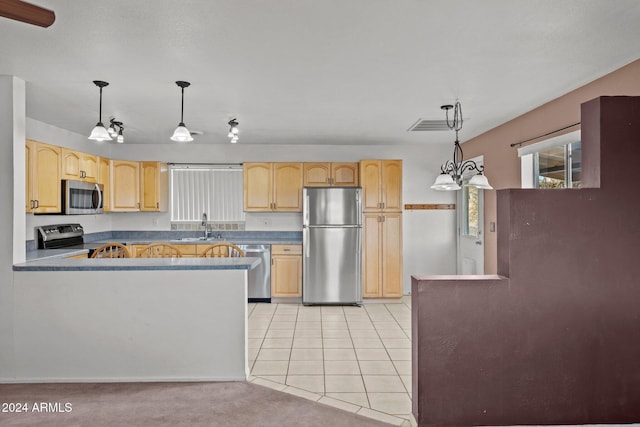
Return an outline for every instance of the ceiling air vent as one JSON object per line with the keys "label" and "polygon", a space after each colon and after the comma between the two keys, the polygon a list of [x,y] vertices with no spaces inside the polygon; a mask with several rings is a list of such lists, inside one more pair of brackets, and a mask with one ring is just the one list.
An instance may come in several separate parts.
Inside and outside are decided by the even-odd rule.
{"label": "ceiling air vent", "polygon": [[414,124],[406,130],[410,132],[417,131],[443,131],[450,130],[447,124],[446,120],[428,120],[418,119]]}

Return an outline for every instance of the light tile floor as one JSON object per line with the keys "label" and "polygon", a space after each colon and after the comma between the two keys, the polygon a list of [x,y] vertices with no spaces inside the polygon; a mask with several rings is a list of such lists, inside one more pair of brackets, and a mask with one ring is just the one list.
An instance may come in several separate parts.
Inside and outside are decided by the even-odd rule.
{"label": "light tile floor", "polygon": [[344,306],[304,306],[300,304],[248,304],[248,356],[251,375],[250,381],[393,424],[403,426],[416,425],[411,413],[411,296],[405,296],[400,299],[381,302],[366,302],[362,307]]}

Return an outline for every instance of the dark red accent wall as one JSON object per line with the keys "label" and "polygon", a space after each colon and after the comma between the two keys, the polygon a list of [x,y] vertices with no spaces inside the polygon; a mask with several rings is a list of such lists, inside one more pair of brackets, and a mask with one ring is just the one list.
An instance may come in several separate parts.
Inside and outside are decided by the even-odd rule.
{"label": "dark red accent wall", "polygon": [[420,425],[500,425],[620,423],[640,422],[640,167],[640,97],[600,97],[582,105],[583,183],[586,188],[578,190],[500,190],[497,195],[498,259],[498,276],[452,277],[414,277],[412,281],[413,351],[413,413]]}

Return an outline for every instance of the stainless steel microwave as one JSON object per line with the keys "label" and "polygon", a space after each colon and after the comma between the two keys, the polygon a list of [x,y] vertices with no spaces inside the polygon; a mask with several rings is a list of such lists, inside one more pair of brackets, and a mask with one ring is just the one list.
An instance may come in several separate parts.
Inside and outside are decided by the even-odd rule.
{"label": "stainless steel microwave", "polygon": [[71,180],[62,180],[62,197],[63,213],[68,215],[75,214],[94,214],[103,213],[103,185],[101,184]]}

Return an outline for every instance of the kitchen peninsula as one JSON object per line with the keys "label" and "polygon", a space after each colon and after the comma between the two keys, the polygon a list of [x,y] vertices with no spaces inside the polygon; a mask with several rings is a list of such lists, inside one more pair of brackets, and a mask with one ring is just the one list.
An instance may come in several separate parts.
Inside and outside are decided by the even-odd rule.
{"label": "kitchen peninsula", "polygon": [[[189,258],[157,259],[81,259],[49,257],[14,265],[14,380],[18,382],[129,381],[240,381],[247,377],[247,273],[261,261],[256,258],[220,259]],[[35,306],[40,307],[36,312],[27,308]]]}

